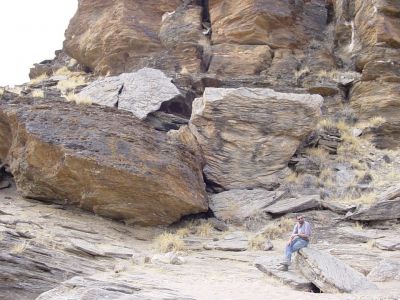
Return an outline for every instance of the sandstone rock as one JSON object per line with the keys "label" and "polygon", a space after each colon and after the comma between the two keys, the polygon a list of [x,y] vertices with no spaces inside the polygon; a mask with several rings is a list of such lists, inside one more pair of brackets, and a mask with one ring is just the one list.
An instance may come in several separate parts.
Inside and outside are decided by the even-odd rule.
{"label": "sandstone rock", "polygon": [[150,113],[156,111],[160,108],[162,103],[170,100],[181,95],[178,89],[171,82],[171,78],[166,77],[162,71],[148,68],[144,68],[136,72],[121,74],[121,75],[97,80],[93,82],[79,93],[78,96],[91,99],[95,103],[106,106],[117,107],[132,112],[137,118],[144,119]]}
{"label": "sandstone rock", "polygon": [[212,46],[212,53],[213,53],[208,72],[220,75],[230,76],[241,75],[256,75],[268,68],[272,60],[271,51],[269,47],[265,45],[244,45],[222,44]]}
{"label": "sandstone rock", "polygon": [[287,285],[296,290],[305,291],[309,292],[313,290],[313,286],[312,282],[308,280],[297,271],[291,268],[289,271],[283,271],[279,270],[280,264],[282,261],[282,257],[261,257],[255,260],[255,266],[261,271],[277,279],[281,282]]}
{"label": "sandstone rock", "polygon": [[289,198],[280,200],[269,206],[264,210],[267,212],[273,214],[283,214],[293,212],[298,212],[310,209],[314,209],[320,207],[319,195],[313,195],[311,196],[305,196],[301,198]]}
{"label": "sandstone rock", "polygon": [[279,93],[269,89],[250,89],[246,88],[232,89],[226,89],[206,88],[203,97],[194,100],[192,115],[189,125],[190,129],[196,137],[204,153],[206,161],[204,172],[209,181],[216,183],[226,189],[234,189],[258,187],[269,187],[276,184],[276,179],[287,171],[287,164],[301,142],[313,129],[320,115],[320,106],[323,99],[319,95]]}
{"label": "sandstone rock", "polygon": [[247,251],[248,247],[248,242],[249,242],[248,238],[246,234],[242,232],[234,232],[230,234],[225,236],[222,240],[212,242],[205,245],[204,244],[204,249],[209,250],[234,251],[233,252]]}
{"label": "sandstone rock", "polygon": [[369,206],[361,206],[357,208],[354,212],[348,215],[348,218],[354,220],[364,221],[383,220],[387,220],[400,218],[400,197],[391,200],[387,200],[378,202]]}
{"label": "sandstone rock", "polygon": [[380,239],[376,240],[375,245],[380,249],[390,251],[400,250],[400,241],[397,239],[399,238],[382,238],[384,239]]}
{"label": "sandstone rock", "polygon": [[350,211],[354,211],[356,209],[356,205],[348,205],[339,203],[332,201],[320,201],[320,203],[321,207],[332,211],[341,214],[345,214]]}
{"label": "sandstone rock", "polygon": [[[114,75],[139,69],[147,66],[165,70],[178,71],[185,69],[189,71],[199,71],[202,61],[202,46],[195,43],[200,36],[202,28],[200,27],[201,17],[201,8],[194,6],[179,7],[183,2],[178,0],[168,1],[129,1],[125,0],[117,1],[82,0],[75,15],[71,20],[65,35],[64,49],[69,55],[96,72],[104,75],[108,73]],[[169,44],[176,42],[179,47],[170,49]]]}
{"label": "sandstone rock", "polygon": [[344,263],[330,255],[311,248],[304,248],[299,250],[298,254],[296,257],[295,261],[303,275],[320,289],[323,293],[336,293],[340,292],[351,293],[363,291],[371,289],[376,289],[376,286],[370,282],[360,273],[356,271]]}
{"label": "sandstone rock", "polygon": [[165,254],[158,254],[154,255],[151,259],[151,262],[154,264],[166,264],[181,265],[185,263],[185,259],[172,252],[169,252]]}
{"label": "sandstone rock", "polygon": [[265,208],[279,200],[284,196],[284,192],[277,192],[260,189],[248,190],[238,190],[234,189],[211,196],[209,205],[215,216],[224,221],[231,221],[240,223],[244,222],[248,218],[263,212]]}
{"label": "sandstone rock", "polygon": [[354,240],[366,243],[371,240],[373,240],[385,237],[385,233],[379,232],[375,230],[368,230],[366,229],[358,230],[354,228],[349,227],[345,227],[343,228],[338,228],[338,230],[341,234],[346,235],[350,237]]}
{"label": "sandstone rock", "polygon": [[372,118],[379,116],[385,118],[385,123],[379,127],[375,140],[375,144],[381,148],[391,148],[399,146],[398,139],[400,136],[400,123],[398,117],[397,117],[400,110],[400,104],[397,100],[400,96],[399,83],[394,82],[363,81],[358,83],[357,83],[351,91],[350,98],[350,105],[360,117],[360,120],[367,121]]}
{"label": "sandstone rock", "polygon": [[266,240],[262,247],[263,252],[264,251],[268,251],[272,250],[274,246],[273,245],[271,241],[270,240]]}
{"label": "sandstone rock", "polygon": [[287,0],[278,2],[273,0],[264,0],[260,1],[250,0],[243,1],[211,0],[209,4],[210,17],[213,32],[212,37],[213,44],[227,43],[246,44],[256,45],[259,44],[266,44],[274,48],[289,48],[300,47],[310,41],[310,39],[320,37],[323,29],[326,22],[327,14],[324,1],[315,1],[304,3],[301,1],[296,2]]}
{"label": "sandstone rock", "polygon": [[396,280],[400,280],[400,264],[394,261],[388,260],[383,260],[368,274],[367,278],[372,281],[377,282],[382,282]]}
{"label": "sandstone rock", "polygon": [[0,119],[2,124],[8,124],[8,131],[1,133],[5,135],[9,134],[13,141],[5,161],[9,161],[19,190],[26,197],[43,200],[74,204],[100,215],[126,221],[130,223],[149,225],[171,223],[188,214],[206,211],[208,207],[201,171],[200,160],[186,145],[146,126],[129,113],[92,106],[80,106],[69,103],[50,101],[42,101],[34,102],[27,99],[22,99],[0,105]]}

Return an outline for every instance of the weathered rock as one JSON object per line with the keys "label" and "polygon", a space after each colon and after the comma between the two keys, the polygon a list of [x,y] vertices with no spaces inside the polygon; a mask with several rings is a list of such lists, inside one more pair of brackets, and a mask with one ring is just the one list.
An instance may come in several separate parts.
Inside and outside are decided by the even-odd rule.
{"label": "weathered rock", "polygon": [[272,250],[274,246],[273,245],[271,241],[270,240],[266,240],[262,247],[263,252],[264,251],[268,251]]}
{"label": "weathered rock", "polygon": [[12,143],[8,156],[0,158],[9,162],[18,188],[24,196],[42,200],[74,204],[103,216],[147,225],[172,223],[184,215],[208,210],[207,199],[202,179],[200,161],[193,151],[179,141],[146,126],[129,113],[95,106],[79,106],[69,103],[50,101],[42,101],[34,102],[27,99],[17,100],[0,106],[0,119],[2,124],[8,124],[8,131],[4,135],[11,133]]}
{"label": "weathered rock", "polygon": [[400,241],[397,239],[399,238],[382,238],[384,239],[380,239],[376,240],[375,245],[380,249],[390,251],[400,250]]}
{"label": "weathered rock", "polygon": [[[129,1],[125,0],[117,1],[82,0],[79,4],[78,11],[72,19],[66,32],[66,39],[64,43],[64,49],[69,55],[98,73],[103,74],[111,73],[112,75],[135,70],[148,66],[171,71],[199,71],[202,63],[202,45],[198,44],[202,33],[201,20],[201,7],[190,5],[179,7],[183,2],[178,0],[168,1]],[[171,48],[171,44],[175,43],[175,47]]]}
{"label": "weathered rock", "polygon": [[193,298],[183,296],[177,291],[166,287],[160,288],[159,283],[157,284],[150,282],[143,284],[137,283],[137,276],[125,273],[121,276],[117,276],[113,273],[102,273],[87,277],[74,277],[64,282],[58,287],[55,288],[40,295],[36,300],[86,300],[109,299],[117,299],[148,300],[157,299],[159,300],[164,299],[168,300],[177,299],[181,300],[185,299],[189,300]]}
{"label": "weathered rock", "polygon": [[222,44],[212,46],[212,53],[213,53],[208,72],[220,75],[230,76],[239,75],[257,75],[262,71],[267,69],[272,60],[271,51],[269,47],[265,45],[244,45]]}
{"label": "weathered rock", "polygon": [[400,109],[400,102],[397,100],[400,96],[399,84],[395,82],[363,81],[358,83],[357,83],[351,91],[350,98],[350,105],[360,117],[360,120],[367,121],[372,118],[379,116],[385,118],[385,123],[380,126],[376,133],[375,144],[381,148],[391,148],[399,146],[398,139],[400,136],[400,123],[398,117]]}
{"label": "weathered rock", "polygon": [[265,208],[279,200],[284,196],[284,192],[267,191],[262,189],[246,190],[238,190],[234,189],[211,196],[209,205],[215,216],[219,219],[226,221],[231,221],[241,223],[245,221],[248,217],[254,216],[263,212]]}
{"label": "weathered rock", "polygon": [[146,118],[149,113],[156,111],[160,108],[162,103],[171,100],[176,97],[182,96],[174,84],[171,83],[171,78],[166,77],[162,71],[148,68],[144,68],[136,72],[130,73],[125,73],[118,76],[101,79],[95,81],[81,91],[77,96],[91,99],[94,103],[126,110],[132,112],[137,118],[142,119]]}
{"label": "weathered rock", "polygon": [[151,258],[151,262],[154,264],[166,264],[181,265],[185,263],[185,259],[184,258],[179,256],[173,252],[167,252],[169,253],[161,254],[157,254],[155,255]]}
{"label": "weathered rock", "polygon": [[270,89],[250,89],[246,88],[232,89],[226,89],[206,88],[203,97],[194,100],[192,115],[189,125],[191,130],[196,137],[205,155],[206,163],[204,170],[207,179],[227,189],[235,189],[257,187],[270,187],[276,184],[277,178],[287,171],[287,164],[301,142],[312,130],[320,115],[320,107],[323,99],[320,95],[278,93]]}
{"label": "weathered rock", "polygon": [[343,204],[332,201],[327,200],[325,201],[320,201],[320,203],[321,207],[332,211],[341,214],[345,214],[350,211],[354,211],[356,209],[356,205],[350,205],[352,204],[346,205],[348,204]]}
{"label": "weathered rock", "polygon": [[354,240],[359,241],[365,243],[371,240],[373,240],[385,237],[385,233],[379,232],[375,230],[370,230],[366,229],[358,230],[354,228],[349,227],[345,227],[343,228],[338,228],[338,230],[341,234],[346,235],[350,237]]}
{"label": "weathered rock", "polygon": [[81,239],[70,239],[71,244],[72,248],[67,248],[67,251],[76,252],[81,252],[94,256],[105,256],[104,252],[99,249],[95,244],[93,244]]}
{"label": "weathered rock", "polygon": [[279,270],[280,264],[282,261],[282,257],[262,257],[255,260],[255,266],[261,271],[277,279],[281,282],[287,285],[296,290],[305,291],[309,292],[313,290],[313,286],[312,282],[308,280],[303,276],[298,271],[291,268],[289,271],[283,271]]}
{"label": "weathered rock", "polygon": [[213,32],[212,37],[213,44],[227,43],[246,44],[255,45],[266,44],[274,48],[294,48],[303,46],[313,38],[317,39],[321,36],[323,27],[326,23],[327,13],[324,1],[313,1],[305,3],[301,1],[296,2],[287,0],[278,2],[273,0],[265,0],[259,1],[251,0],[241,1],[213,0],[209,2],[210,17]]}
{"label": "weathered rock", "polygon": [[311,209],[319,208],[320,206],[319,195],[312,195],[310,196],[305,196],[301,198],[289,198],[280,200],[269,206],[264,210],[267,212],[273,214],[283,214],[293,212],[298,212],[306,210]]}
{"label": "weathered rock", "polygon": [[311,248],[304,248],[299,250],[298,255],[296,255],[295,261],[303,275],[314,284],[323,292],[332,293],[343,292],[350,293],[364,291],[370,289],[376,289],[376,286],[367,280],[363,275],[339,260],[328,254]]}
{"label": "weathered rock", "polygon": [[359,207],[352,213],[346,216],[350,219],[361,221],[385,220],[395,219],[400,218],[400,197],[391,200],[387,200],[378,202],[369,206],[365,206],[363,205]]}
{"label": "weathered rock", "polygon": [[394,261],[387,260],[383,260],[368,274],[367,278],[372,281],[377,282],[382,282],[396,280],[400,280],[400,264]]}
{"label": "weathered rock", "polygon": [[204,244],[204,249],[209,250],[234,251],[232,252],[246,251],[248,248],[248,242],[249,242],[248,238],[246,234],[242,232],[234,232],[226,236],[221,240],[209,243],[205,245]]}

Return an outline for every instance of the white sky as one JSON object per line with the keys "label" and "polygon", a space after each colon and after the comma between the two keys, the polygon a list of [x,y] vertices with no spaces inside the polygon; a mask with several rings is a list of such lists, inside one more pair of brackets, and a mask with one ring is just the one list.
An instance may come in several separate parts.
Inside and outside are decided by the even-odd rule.
{"label": "white sky", "polygon": [[61,49],[64,38],[64,33],[70,20],[74,14],[77,8],[78,0],[0,0],[0,86],[19,84],[29,81],[29,69],[34,63],[38,63],[46,59],[53,59],[55,50]]}

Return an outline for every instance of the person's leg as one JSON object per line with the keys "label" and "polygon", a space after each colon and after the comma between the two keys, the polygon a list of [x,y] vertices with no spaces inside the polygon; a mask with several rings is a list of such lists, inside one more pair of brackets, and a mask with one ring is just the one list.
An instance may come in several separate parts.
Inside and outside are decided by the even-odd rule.
{"label": "person's leg", "polygon": [[291,260],[291,256],[293,252],[292,247],[292,246],[294,242],[289,243],[291,244],[286,245],[285,249],[284,258],[284,264],[288,266],[289,265],[290,265]]}
{"label": "person's leg", "polygon": [[292,248],[292,253],[293,253],[301,249],[302,248],[307,247],[309,242],[303,239],[299,238],[297,239],[296,239],[291,248]]}

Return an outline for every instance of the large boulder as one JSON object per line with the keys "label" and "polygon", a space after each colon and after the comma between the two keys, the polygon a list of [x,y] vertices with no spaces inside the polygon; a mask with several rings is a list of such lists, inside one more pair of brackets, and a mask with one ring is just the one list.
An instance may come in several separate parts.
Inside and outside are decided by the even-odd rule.
{"label": "large boulder", "polygon": [[9,163],[19,190],[26,197],[37,199],[78,205],[97,214],[131,223],[147,225],[168,224],[180,219],[184,215],[206,211],[208,207],[201,169],[201,158],[190,148],[172,136],[151,129],[129,113],[99,106],[80,106],[69,103],[45,100],[36,102],[29,99],[16,99],[0,106],[0,122],[11,137],[7,156],[3,156],[6,152],[2,151],[0,159]]}
{"label": "large boulder", "polygon": [[220,88],[206,88],[202,98],[196,99],[193,103],[192,115],[189,125],[203,150],[206,161],[204,172],[208,180],[221,186],[226,189],[241,189],[258,187],[269,188],[275,185],[278,178],[287,171],[287,164],[300,144],[314,128],[320,115],[320,107],[323,101],[322,97],[318,95],[283,93],[276,92],[270,89],[252,88],[225,89]]}
{"label": "large boulder", "polygon": [[310,248],[304,248],[299,250],[296,256],[295,262],[302,274],[319,288],[323,293],[348,293],[359,292],[371,289],[376,289],[375,285],[367,280],[363,275],[341,261],[326,253]]}
{"label": "large boulder", "polygon": [[[100,74],[118,74],[142,68],[146,66],[177,71],[185,69],[191,72],[200,70],[202,61],[202,46],[198,44],[201,40],[202,30],[201,24],[202,8],[195,5],[180,7],[183,1],[177,0],[168,1],[164,0],[160,1],[152,0],[145,1],[111,0],[80,0],[78,10],[71,20],[65,35],[64,50],[72,57]],[[171,36],[175,39],[179,47],[170,48]],[[171,18],[176,25],[171,27]]]}
{"label": "large boulder", "polygon": [[78,95],[79,97],[88,98],[93,102],[102,105],[113,107],[117,107],[132,112],[137,118],[142,119],[146,118],[149,113],[156,111],[161,107],[162,103],[173,100],[174,98],[183,97],[175,85],[171,81],[172,79],[167,77],[162,71],[149,68],[144,68],[136,72],[128,73],[124,73],[118,76],[107,77],[93,82],[82,90]]}
{"label": "large boulder", "polygon": [[327,10],[325,6],[325,1],[319,0],[305,3],[302,1],[293,1],[285,0],[281,1],[271,0],[247,0],[243,1],[235,0],[210,0],[209,5],[210,17],[213,31],[212,38],[213,44],[228,43],[255,45],[266,44],[274,48],[292,48],[301,47],[307,44],[311,39],[321,37],[327,18]]}

